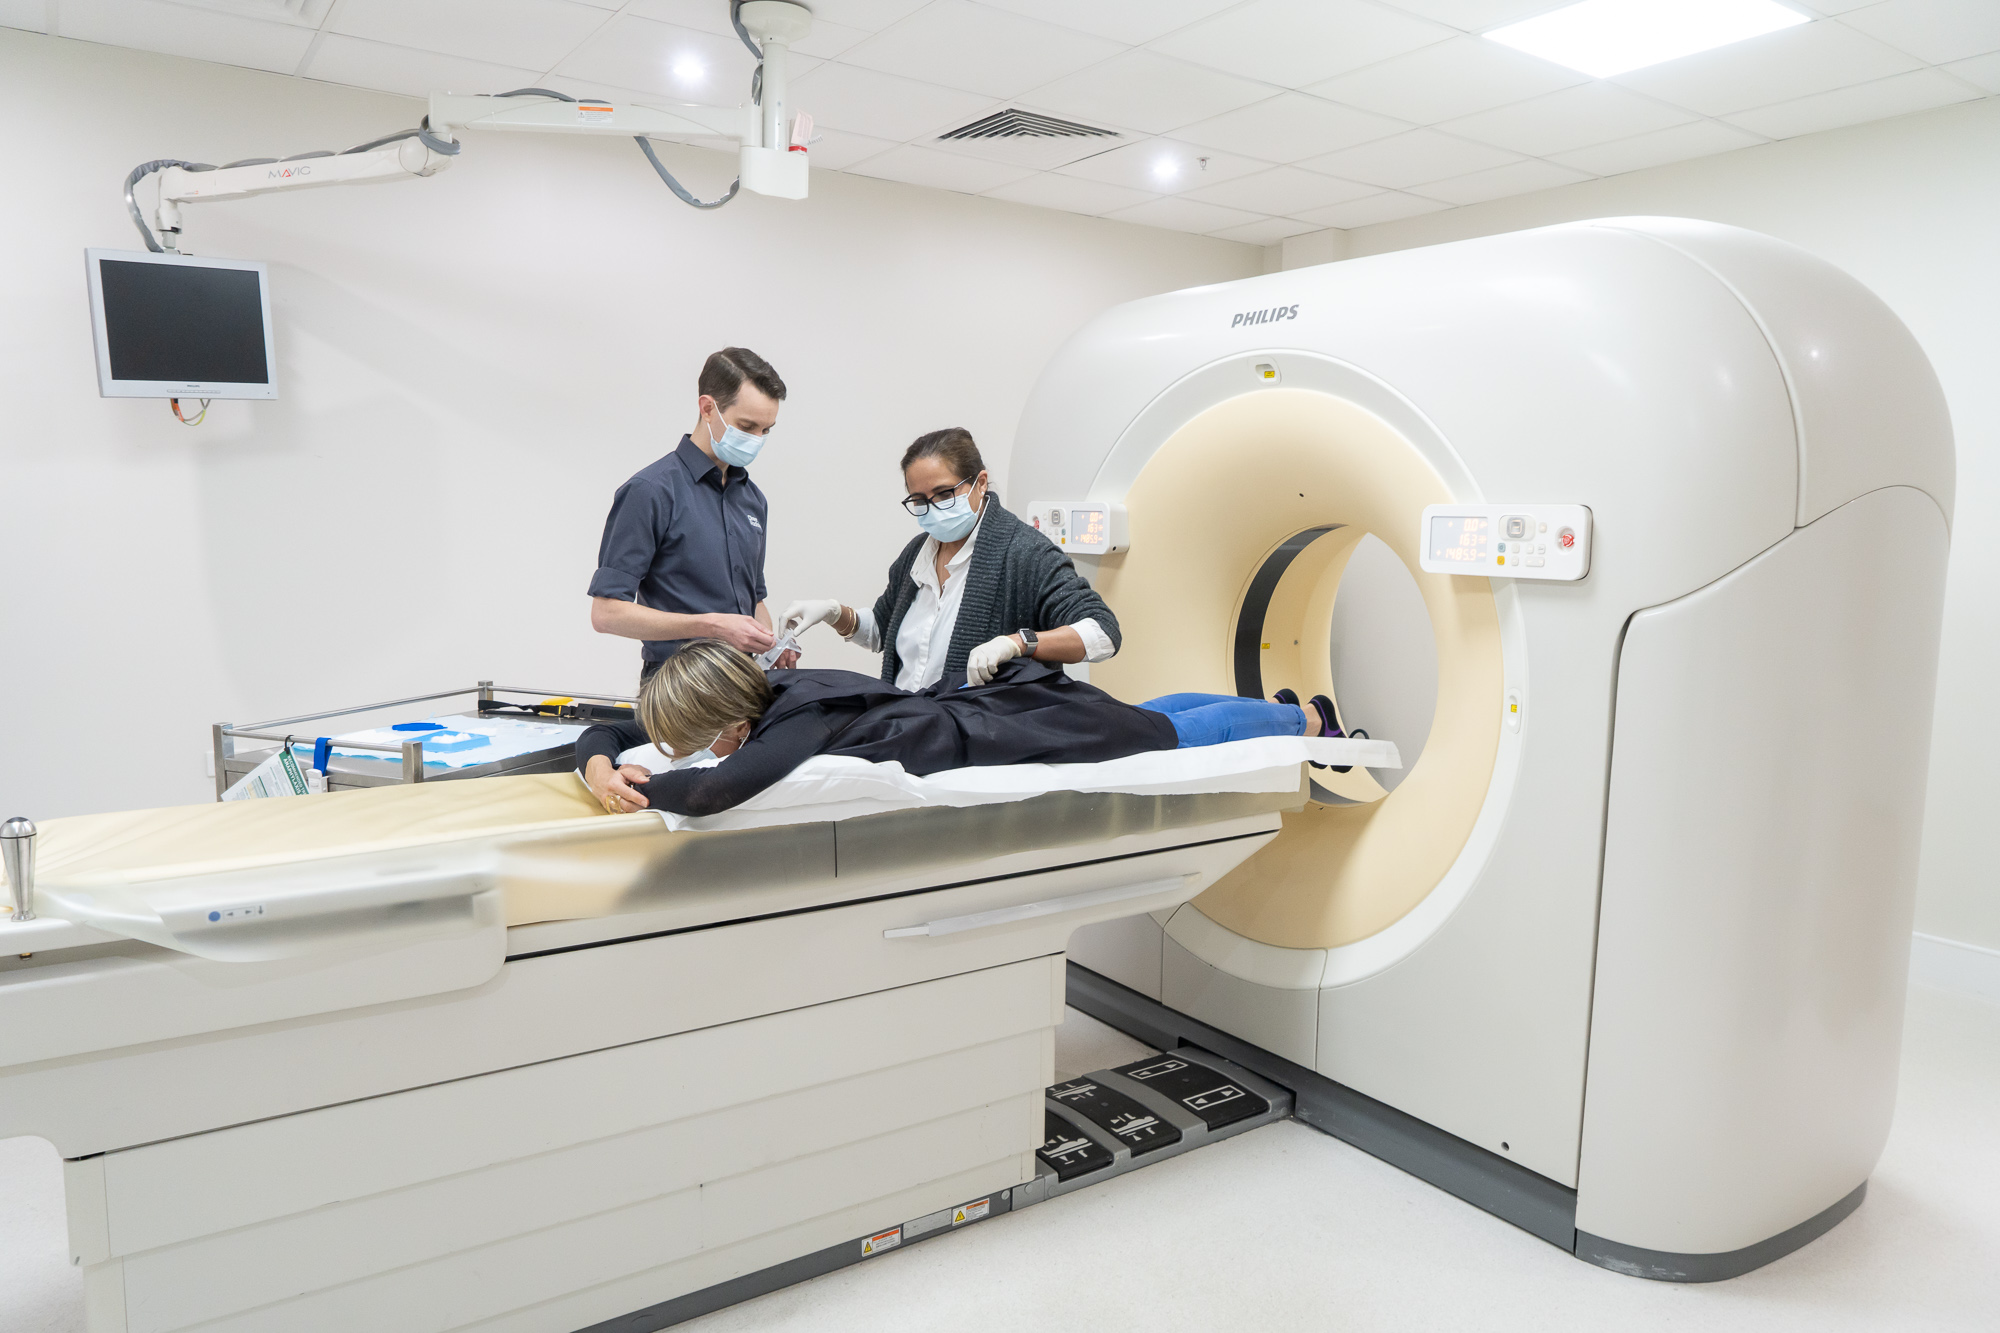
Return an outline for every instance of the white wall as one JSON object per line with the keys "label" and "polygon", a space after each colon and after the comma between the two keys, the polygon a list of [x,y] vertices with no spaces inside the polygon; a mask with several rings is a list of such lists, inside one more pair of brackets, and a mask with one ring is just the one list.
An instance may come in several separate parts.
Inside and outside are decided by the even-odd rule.
{"label": "white wall", "polygon": [[[2000,506],[2000,141],[2000,101],[1988,100],[1350,232],[1343,237],[1303,237],[1288,243],[1288,262],[1319,262],[1593,217],[1642,213],[1690,216],[1748,227],[1789,240],[1840,266],[1876,291],[1911,327],[1936,367],[1952,410],[1958,446],[1958,488],[1917,917],[1920,933],[2000,948],[2000,688],[2000,586],[1986,567],[1992,545],[1984,530]],[[1855,700],[1855,730],[1865,746],[1871,701]],[[1863,760],[1855,765],[1855,782],[1871,780]]]}
{"label": "white wall", "polygon": [[[804,204],[744,195],[715,214],[674,201],[629,141],[485,134],[439,178],[189,207],[185,248],[270,262],[282,396],[274,403],[217,403],[201,428],[180,427],[162,402],[97,396],[82,258],[84,246],[140,248],[119,196],[133,164],[164,155],[212,162],[346,146],[414,123],[420,103],[272,75],[0,30],[0,121],[13,188],[0,218],[0,411],[0,815],[41,816],[205,800],[207,727],[493,680],[535,686],[631,690],[638,645],[590,633],[585,592],[611,491],[693,424],[694,375],[709,350],[741,342],[772,360],[792,391],[777,434],[755,471],[772,504],[771,601],[813,594],[871,600],[911,526],[894,461],[918,432],[965,424],[1003,469],[1021,402],[1058,342],[1107,304],[1263,271],[1264,253],[1251,247],[822,171]],[[705,192],[728,182],[729,161],[688,150],[668,159]],[[874,660],[825,636],[813,661],[872,670]]]}

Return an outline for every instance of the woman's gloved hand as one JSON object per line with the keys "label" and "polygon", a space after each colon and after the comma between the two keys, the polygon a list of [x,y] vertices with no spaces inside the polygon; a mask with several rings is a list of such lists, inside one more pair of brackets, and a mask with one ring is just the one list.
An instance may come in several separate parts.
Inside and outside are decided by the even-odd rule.
{"label": "woman's gloved hand", "polygon": [[797,635],[812,625],[835,622],[840,616],[842,605],[839,601],[831,599],[810,599],[793,602],[786,607],[779,624],[779,635]]}
{"label": "woman's gloved hand", "polygon": [[973,685],[983,685],[989,681],[1003,664],[1021,654],[1021,644],[1012,636],[1001,636],[988,641],[973,649],[967,660],[967,681]]}

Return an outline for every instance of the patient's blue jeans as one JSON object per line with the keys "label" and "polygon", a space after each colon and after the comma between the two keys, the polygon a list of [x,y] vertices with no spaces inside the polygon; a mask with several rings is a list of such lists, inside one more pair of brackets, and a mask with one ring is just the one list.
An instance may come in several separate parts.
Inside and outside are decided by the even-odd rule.
{"label": "patient's blue jeans", "polygon": [[1139,707],[1167,714],[1178,734],[1180,748],[1191,748],[1265,736],[1304,736],[1310,734],[1307,716],[1302,708],[1266,700],[1216,694],[1178,693],[1143,702]]}

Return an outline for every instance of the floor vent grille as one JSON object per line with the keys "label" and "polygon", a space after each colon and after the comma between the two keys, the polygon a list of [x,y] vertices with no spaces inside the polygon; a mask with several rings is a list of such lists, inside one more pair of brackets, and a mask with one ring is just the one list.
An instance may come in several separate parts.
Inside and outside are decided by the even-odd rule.
{"label": "floor vent grille", "polygon": [[1075,138],[1120,137],[1116,131],[1068,121],[1032,112],[1009,108],[939,135],[941,140],[967,140],[1021,138]]}

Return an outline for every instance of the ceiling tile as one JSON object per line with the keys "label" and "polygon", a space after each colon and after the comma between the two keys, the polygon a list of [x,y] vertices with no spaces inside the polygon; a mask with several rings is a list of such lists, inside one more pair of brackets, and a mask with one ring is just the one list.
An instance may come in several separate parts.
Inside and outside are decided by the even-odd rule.
{"label": "ceiling tile", "polygon": [[818,124],[900,142],[943,131],[970,120],[992,106],[990,98],[829,61],[794,81],[790,100],[795,109],[812,114]]}
{"label": "ceiling tile", "polygon": [[1247,77],[1297,88],[1454,36],[1450,28],[1363,0],[1252,0],[1246,4],[1152,42],[1151,49]]}
{"label": "ceiling tile", "polygon": [[1093,68],[1034,90],[1030,100],[1052,112],[1109,126],[1161,134],[1274,95],[1279,90],[1267,84],[1240,79],[1145,51],[1131,51]]}
{"label": "ceiling tile", "polygon": [[1135,142],[1062,167],[1062,174],[1103,181],[1157,194],[1176,194],[1250,174],[1271,165],[1202,147],[1161,138]]}
{"label": "ceiling tile", "polygon": [[1239,0],[983,0],[991,6],[1133,45],[1141,44],[1234,5]]}
{"label": "ceiling tile", "polygon": [[1345,229],[1376,224],[1446,209],[1450,206],[1440,201],[1392,191],[1388,191],[1351,202],[1317,210],[1301,215],[1303,220],[1315,222],[1322,226]]}
{"label": "ceiling tile", "polygon": [[330,16],[325,31],[510,66],[548,70],[606,24],[606,12],[566,0],[428,0],[420,5],[401,0],[345,0]]}
{"label": "ceiling tile", "polygon": [[247,17],[286,23],[293,26],[317,29],[326,17],[333,0],[174,0],[175,3]]}
{"label": "ceiling tile", "polygon": [[1846,14],[1843,22],[1935,65],[2000,49],[2000,4],[1993,0],[1888,0]]}
{"label": "ceiling tile", "polygon": [[525,86],[538,77],[539,71],[489,64],[431,52],[413,50],[330,33],[323,36],[301,73],[305,78],[426,98],[432,92],[495,93]]}
{"label": "ceiling tile", "polygon": [[1759,134],[1779,139],[1895,116],[1977,98],[1980,92],[1939,71],[1924,69],[1861,85],[1739,113],[1727,119]]}
{"label": "ceiling tile", "polygon": [[1374,186],[1357,184],[1289,166],[1281,166],[1271,170],[1189,190],[1185,197],[1261,213],[1293,215],[1312,209],[1349,201],[1378,192]]}
{"label": "ceiling tile", "polygon": [[1989,92],[2000,93],[2000,52],[1959,62],[1944,67],[1948,72]]}
{"label": "ceiling tile", "polygon": [[1419,130],[1309,160],[1299,165],[1311,170],[1386,188],[1401,188],[1499,166],[1518,160],[1515,154],[1429,130]]}
{"label": "ceiling tile", "polygon": [[1420,124],[1430,124],[1512,103],[1585,82],[1586,76],[1478,37],[1460,37],[1423,48],[1313,86],[1310,91],[1318,96]]}
{"label": "ceiling tile", "polygon": [[1044,172],[986,192],[991,198],[1091,215],[1101,215],[1158,197],[1149,193],[1103,182]]}
{"label": "ceiling tile", "polygon": [[1316,225],[1285,218],[1272,218],[1210,233],[1217,238],[1260,246],[1274,245],[1290,237],[1324,229]]}
{"label": "ceiling tile", "polygon": [[736,105],[747,101],[754,62],[738,40],[627,15],[616,17],[557,67],[564,76],[640,90],[662,96],[716,105]]}
{"label": "ceiling tile", "polygon": [[894,142],[828,128],[815,128],[816,141],[810,147],[808,156],[811,167],[835,170],[845,170],[853,165],[897,146]]}
{"label": "ceiling tile", "polygon": [[65,37],[288,74],[294,70],[314,37],[313,30],[145,0],[66,0],[59,13],[60,34]]}
{"label": "ceiling tile", "polygon": [[847,169],[853,173],[964,193],[977,193],[1024,178],[1032,173],[1030,169],[938,152],[922,147],[903,145],[867,159]]}
{"label": "ceiling tile", "polygon": [[[627,13],[729,38],[741,44],[730,23],[728,5],[714,0],[636,0],[624,8]],[[866,31],[830,22],[816,11],[811,33],[792,48],[799,53],[820,58],[832,58],[869,35]],[[599,3],[615,9],[621,7],[621,0],[581,0],[587,3]]]}
{"label": "ceiling tile", "polygon": [[38,32],[47,32],[48,0],[0,0],[0,26]]}
{"label": "ceiling tile", "polygon": [[822,20],[869,32],[879,31],[921,9],[929,0],[811,0],[809,5],[816,23]]}
{"label": "ceiling tile", "polygon": [[1007,99],[1102,61],[1125,50],[1120,44],[961,0],[936,0],[921,11],[852,47],[842,57],[842,62]]}
{"label": "ceiling tile", "polygon": [[1696,118],[1689,113],[1603,82],[1594,82],[1448,122],[1438,128],[1536,157],[1681,124]]}
{"label": "ceiling tile", "polygon": [[1803,97],[1917,68],[1918,61],[1840,23],[1821,20],[1618,76],[1619,83],[1707,115],[1717,115]]}
{"label": "ceiling tile", "polygon": [[1425,196],[1440,199],[1452,204],[1461,205],[1527,193],[1590,179],[1585,173],[1546,162],[1527,160],[1496,168],[1423,185],[1419,192]]}
{"label": "ceiling tile", "polygon": [[1303,93],[1287,92],[1177,130],[1176,137],[1187,141],[1277,162],[1291,162],[1392,135],[1410,127],[1401,121],[1342,106]]}
{"label": "ceiling tile", "polygon": [[1727,151],[1764,142],[1761,137],[1712,120],[1703,120],[1552,156],[1551,161],[1595,175],[1608,176]]}
{"label": "ceiling tile", "polygon": [[1876,3],[1881,0],[1788,0],[1792,7],[1826,16],[1838,15]]}
{"label": "ceiling tile", "polygon": [[1385,4],[1470,32],[1481,32],[1566,6],[1576,0],[1382,0]]}
{"label": "ceiling tile", "polygon": [[1106,216],[1116,220],[1187,232],[1204,233],[1264,220],[1254,213],[1180,198],[1164,198],[1117,211]]}

